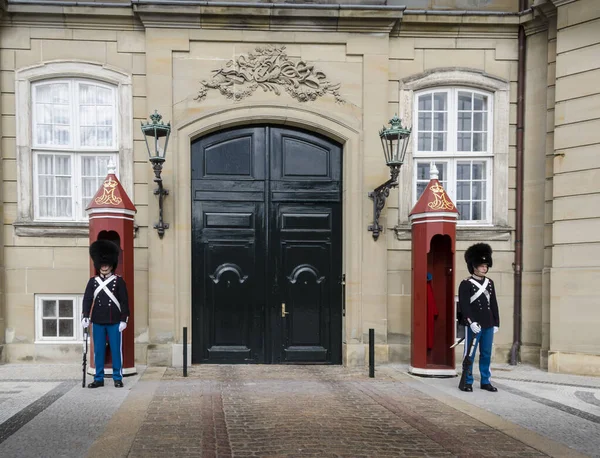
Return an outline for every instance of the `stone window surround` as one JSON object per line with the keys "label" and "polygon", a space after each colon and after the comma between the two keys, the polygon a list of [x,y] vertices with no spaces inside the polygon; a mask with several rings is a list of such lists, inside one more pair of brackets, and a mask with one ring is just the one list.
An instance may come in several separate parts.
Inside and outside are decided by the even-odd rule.
{"label": "stone window surround", "polygon": [[53,78],[82,78],[100,81],[116,86],[117,90],[118,140],[120,180],[129,197],[133,200],[133,113],[132,80],[131,75],[109,66],[98,63],[70,60],[68,61],[52,61],[20,69],[15,72],[16,132],[17,184],[17,218],[14,224],[16,236],[40,236],[87,237],[89,233],[88,222],[57,222],[35,221],[33,209],[32,143],[31,106],[32,97],[31,88],[32,83]]}
{"label": "stone window surround", "polygon": [[[462,87],[487,91],[493,96],[493,172],[492,225],[470,226],[457,226],[457,240],[509,240],[511,229],[508,224],[509,111],[510,103],[510,85],[508,81],[488,74],[482,71],[465,68],[437,68],[400,80],[400,116],[406,126],[413,126],[413,108],[415,92],[440,87]],[[408,215],[413,206],[413,158],[411,141],[404,166],[400,174],[398,191],[399,207],[398,221],[394,229],[399,240],[410,240],[411,236]]]}

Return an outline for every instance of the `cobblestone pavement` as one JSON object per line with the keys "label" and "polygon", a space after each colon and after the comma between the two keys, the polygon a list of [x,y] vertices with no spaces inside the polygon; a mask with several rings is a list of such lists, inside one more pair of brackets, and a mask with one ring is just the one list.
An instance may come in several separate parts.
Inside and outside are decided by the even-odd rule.
{"label": "cobblestone pavement", "polygon": [[0,454],[1,458],[18,457],[195,457],[466,457],[600,456],[600,379],[548,374],[538,370],[507,371],[494,379],[500,388],[500,393],[475,392],[467,394],[456,390],[457,379],[422,379],[406,375],[406,365],[378,366],[375,379],[368,378],[366,369],[322,366],[205,365],[192,367],[187,378],[182,377],[181,369],[138,367],[139,375],[125,378],[125,389],[115,389],[109,379],[105,387],[94,390],[81,389],[80,366],[0,365]]}
{"label": "cobblestone pavement", "polygon": [[180,377],[179,371],[168,370],[148,409],[148,414],[136,437],[130,452],[129,457],[179,456],[292,457],[396,457],[497,456],[512,457],[545,456],[544,454],[388,376],[380,375],[377,380],[368,379],[364,370],[318,366],[202,366],[192,369],[187,380]]}

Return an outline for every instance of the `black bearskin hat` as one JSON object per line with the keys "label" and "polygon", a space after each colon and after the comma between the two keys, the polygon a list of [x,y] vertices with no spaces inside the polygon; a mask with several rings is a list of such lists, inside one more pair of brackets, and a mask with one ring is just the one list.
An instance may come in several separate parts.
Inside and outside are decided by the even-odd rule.
{"label": "black bearskin hat", "polygon": [[492,249],[489,244],[482,243],[478,243],[473,245],[467,249],[464,256],[469,272],[473,275],[475,267],[483,264],[487,264],[488,268],[491,268],[493,264],[492,259]]}
{"label": "black bearskin hat", "polygon": [[95,269],[99,272],[102,265],[111,265],[113,269],[113,273],[116,269],[118,264],[119,248],[115,243],[109,240],[97,240],[96,242],[92,243],[89,250]]}

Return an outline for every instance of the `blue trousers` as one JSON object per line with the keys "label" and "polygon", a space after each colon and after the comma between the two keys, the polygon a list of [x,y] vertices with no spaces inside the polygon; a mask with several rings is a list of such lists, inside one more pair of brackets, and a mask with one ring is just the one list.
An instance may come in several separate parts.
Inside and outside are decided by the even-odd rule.
{"label": "blue trousers", "polygon": [[[479,348],[479,367],[481,378],[481,384],[489,384],[491,375],[490,366],[494,332],[493,326],[488,328],[482,328],[480,332],[478,341],[471,356],[473,359],[477,350],[477,345]],[[475,335],[467,325],[466,329],[467,335],[467,342],[465,345],[465,355],[468,350],[471,342]],[[467,384],[473,384],[472,370],[471,373],[467,374],[466,381]]]}
{"label": "blue trousers", "polygon": [[122,335],[119,331],[119,323],[113,324],[100,324],[92,323],[93,338],[94,346],[95,376],[94,381],[104,381],[105,351],[105,347],[107,335],[111,352],[113,369],[113,381],[122,380]]}

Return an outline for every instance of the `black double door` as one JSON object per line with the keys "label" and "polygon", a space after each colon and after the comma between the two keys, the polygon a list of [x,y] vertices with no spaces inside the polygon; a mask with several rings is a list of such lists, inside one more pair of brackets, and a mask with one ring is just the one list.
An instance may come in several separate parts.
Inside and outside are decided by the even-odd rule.
{"label": "black double door", "polygon": [[299,130],[266,126],[251,126],[220,132],[194,141],[192,147],[192,362],[197,363],[341,363],[341,323],[342,301],[341,270],[341,147],[325,138]]}

